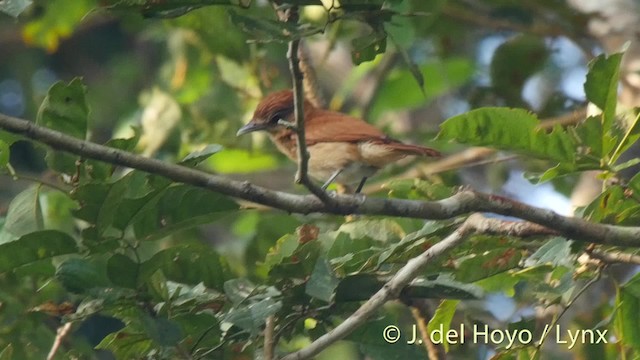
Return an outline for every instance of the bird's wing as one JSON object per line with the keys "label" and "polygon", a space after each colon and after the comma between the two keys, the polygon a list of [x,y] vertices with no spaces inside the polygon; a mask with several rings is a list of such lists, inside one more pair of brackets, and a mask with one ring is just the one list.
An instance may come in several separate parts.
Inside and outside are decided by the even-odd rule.
{"label": "bird's wing", "polygon": [[370,140],[389,141],[388,137],[381,131],[372,125],[360,119],[336,112],[324,110],[315,109],[305,117],[306,128],[305,135],[307,143],[312,144],[323,142],[357,142]]}
{"label": "bird's wing", "polygon": [[340,113],[326,110],[314,109],[306,115],[305,139],[308,145],[325,142],[368,142],[383,145],[387,148],[406,154],[436,157],[441,155],[438,151],[430,148],[418,145],[406,144],[390,138],[380,130],[372,125],[358,118],[353,117]]}

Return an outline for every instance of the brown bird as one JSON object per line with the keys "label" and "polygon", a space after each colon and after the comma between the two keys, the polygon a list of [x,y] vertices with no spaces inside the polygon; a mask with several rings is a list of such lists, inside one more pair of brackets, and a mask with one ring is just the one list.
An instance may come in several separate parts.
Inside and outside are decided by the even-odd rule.
{"label": "brown bird", "polygon": [[[417,145],[406,144],[390,138],[377,128],[362,120],[345,114],[314,107],[309,101],[304,100],[305,139],[309,154],[308,171],[312,177],[324,181],[323,190],[337,178],[341,183],[349,183],[360,180],[356,193],[360,192],[368,178],[385,166],[409,155],[428,156],[432,157],[441,156],[437,150]],[[293,95],[292,90],[282,90],[269,95],[261,101],[254,112],[252,120],[236,132],[238,136],[256,131],[266,131],[279,150],[292,160],[297,162],[297,137],[295,131],[288,124],[295,123]]]}

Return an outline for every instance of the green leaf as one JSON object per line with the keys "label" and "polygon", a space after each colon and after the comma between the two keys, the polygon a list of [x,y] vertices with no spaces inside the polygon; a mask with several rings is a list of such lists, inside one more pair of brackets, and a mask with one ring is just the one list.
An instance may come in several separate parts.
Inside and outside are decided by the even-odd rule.
{"label": "green leaf", "polygon": [[433,280],[418,279],[413,281],[410,286],[407,286],[403,291],[403,295],[413,298],[433,298],[468,299],[477,299],[482,298],[484,292],[479,286],[472,284],[467,284],[456,281],[446,273]]}
{"label": "green leaf", "polygon": [[[106,180],[110,178],[116,166],[111,164],[91,159],[87,159],[85,162],[85,168],[89,176],[93,179],[102,180]],[[133,136],[129,138],[123,138],[111,139],[105,143],[105,146],[125,151],[132,151],[137,144],[141,135],[140,127],[132,127],[134,132]]]}
{"label": "green leaf", "polygon": [[597,117],[590,116],[575,127],[569,127],[568,129],[574,132],[576,137],[581,140],[581,146],[583,149],[578,151],[591,155],[596,158],[600,158],[607,154],[603,151],[603,141],[602,137],[603,133],[603,129],[602,124]]}
{"label": "green leaf", "polygon": [[271,248],[269,250],[264,262],[260,266],[266,274],[275,266],[281,263],[284,259],[289,257],[294,254],[299,245],[297,237],[289,234],[284,236],[277,240],[275,245]]}
{"label": "green leaf", "polygon": [[[359,327],[344,339],[354,342],[358,345],[360,351],[365,354],[367,359],[380,360],[428,359],[424,345],[420,346],[420,334],[418,333],[417,326],[402,326],[404,317],[389,311],[386,311],[376,318],[368,321],[362,326]],[[395,343],[390,343],[382,336],[392,326],[397,326],[398,334],[399,337]],[[353,359],[358,358],[358,354],[347,358]],[[410,343],[411,340],[415,340],[415,343]]]}
{"label": "green leaf", "polygon": [[101,236],[114,227],[114,222],[120,211],[120,205],[124,199],[128,189],[131,185],[132,172],[124,177],[113,183],[88,183],[77,188],[72,194],[73,199],[78,201],[81,205],[80,209],[74,211],[73,213],[76,217],[86,221],[96,226],[97,234]]}
{"label": "green leaf", "polygon": [[180,163],[181,165],[190,166],[195,166],[215,154],[219,152],[223,149],[222,145],[216,144],[210,144],[201,150],[193,152],[187,155]]}
{"label": "green leaf", "polygon": [[474,72],[472,62],[467,59],[454,57],[437,61],[432,61],[418,66],[421,76],[427,80],[424,85],[423,91],[406,91],[410,89],[417,89],[415,77],[410,68],[403,68],[392,71],[382,83],[378,94],[371,110],[371,118],[378,118],[383,111],[388,110],[412,108],[418,107],[447,92],[469,81]]}
{"label": "green leaf", "polygon": [[305,293],[310,296],[324,301],[329,303],[333,300],[334,292],[339,282],[326,258],[319,258],[316,262],[315,267],[308,282],[306,284]]}
{"label": "green leaf", "polygon": [[253,40],[264,42],[278,41],[279,42],[289,41],[293,39],[300,38],[308,34],[317,33],[321,29],[311,28],[303,28],[296,25],[273,20],[262,17],[248,16],[244,15],[229,9],[228,13],[232,23],[237,26],[250,35]]}
{"label": "green leaf", "polygon": [[278,162],[274,156],[267,154],[253,153],[246,150],[238,149],[226,149],[219,152],[214,156],[210,157],[207,161],[207,165],[211,167],[216,172],[224,174],[233,173],[247,173],[270,170],[277,168]]}
{"label": "green leaf", "polygon": [[88,290],[98,287],[105,287],[109,285],[106,270],[104,266],[94,259],[72,258],[65,261],[58,266],[55,275],[65,288],[71,292],[78,293],[84,293]]}
{"label": "green leaf", "polygon": [[488,293],[495,292],[504,292],[507,296],[511,297],[515,296],[515,286],[523,279],[517,275],[512,273],[511,271],[506,271],[508,272],[499,273],[495,275],[485,278],[475,282],[474,284],[481,287],[484,291]]}
{"label": "green leaf", "polygon": [[335,238],[331,247],[327,253],[327,256],[330,260],[331,265],[335,267],[341,274],[362,271],[365,264],[373,265],[373,260],[375,256],[381,249],[374,240],[368,237],[358,238],[352,238],[347,234],[340,232]]}
{"label": "green leaf", "polygon": [[167,279],[182,283],[195,284],[202,282],[206,286],[223,292],[224,284],[231,276],[228,265],[225,259],[214,250],[205,245],[184,245],[166,249],[156,253],[153,257],[141,264],[140,269],[140,281],[145,281],[151,277],[157,270],[161,270]]}
{"label": "green leaf", "polygon": [[[244,32],[232,22],[225,7],[207,7],[172,20],[164,21],[168,25],[179,28],[187,28],[199,36],[201,42],[198,47],[206,45],[207,53],[199,52],[192,55],[199,56],[202,60],[190,65],[185,78],[185,87],[191,87],[193,82],[197,82],[199,88],[202,87],[203,92],[195,96],[188,96],[194,101],[207,99],[204,92],[211,91],[211,75],[210,58],[211,54],[217,54],[233,60],[238,63],[243,63],[249,57],[249,49],[246,45],[246,37]],[[215,98],[220,99],[236,99],[237,94],[223,90]],[[224,111],[237,109],[237,105],[230,102],[223,102],[219,107]],[[194,65],[198,68],[207,67],[202,73],[198,70],[192,72]],[[185,89],[180,89],[177,94],[184,93]],[[217,35],[224,33],[224,38]],[[176,98],[182,98],[176,94]],[[224,79],[226,75],[221,74]]]}
{"label": "green leaf", "polygon": [[534,253],[525,260],[525,266],[530,267],[540,265],[550,264],[554,266],[563,266],[561,265],[569,266],[573,263],[575,256],[571,252],[571,247],[572,241],[570,241],[560,237],[556,237],[546,242]]}
{"label": "green leaf", "polygon": [[455,273],[455,278],[460,281],[468,283],[483,279],[516,267],[521,259],[522,253],[509,246],[508,248],[501,248],[488,251],[464,258],[460,263]]}
{"label": "green leaf", "polygon": [[340,2],[340,7],[344,9],[348,12],[357,12],[369,10],[369,11],[373,11],[377,10],[381,8],[384,2],[383,0],[344,0]]}
{"label": "green leaf", "polygon": [[385,282],[381,280],[376,276],[371,274],[363,274],[361,273],[347,276],[339,281],[335,289],[335,302],[360,301],[367,299],[381,289]]}
{"label": "green leaf", "polygon": [[434,183],[420,179],[394,179],[382,185],[382,188],[389,191],[387,196],[394,198],[417,200],[440,200],[452,196],[457,191],[453,188],[442,184]]}
{"label": "green leaf", "polygon": [[356,240],[368,238],[381,242],[388,242],[397,241],[405,236],[404,230],[402,228],[398,223],[390,219],[378,219],[374,220],[359,220],[343,224],[337,231],[339,233],[345,233],[349,235],[351,239]]}
{"label": "green leaf", "polygon": [[526,81],[533,75],[543,69],[546,63],[550,53],[546,45],[544,38],[537,36],[524,34],[516,36],[500,45],[496,50],[492,58],[490,69],[492,84],[494,91],[505,99],[510,106],[523,106],[526,104],[522,101],[521,94]]}
{"label": "green leaf", "polygon": [[221,308],[225,301],[224,296],[217,291],[208,288],[202,283],[192,286],[167,280],[166,285],[171,302],[175,306],[196,306],[205,305],[209,308],[219,302]]}
{"label": "green leaf", "polygon": [[[457,307],[459,300],[443,300],[439,305],[427,326],[427,330],[430,334],[434,334],[434,330],[441,335],[441,342],[444,346],[445,352],[449,352],[449,343],[446,335],[450,329],[451,323]],[[439,339],[433,339],[437,341]]]}
{"label": "green leaf", "polygon": [[603,144],[604,152],[608,154],[611,151],[614,144],[610,139],[606,138],[610,132],[615,121],[616,110],[617,94],[619,79],[619,69],[623,53],[616,53],[609,56],[601,54],[589,63],[589,70],[584,87],[587,99],[599,107],[602,111]]}
{"label": "green leaf", "polygon": [[107,335],[95,348],[111,351],[117,359],[135,359],[143,357],[146,353],[152,349],[153,345],[152,341],[146,334],[135,332],[128,328]]}
{"label": "green leaf", "polygon": [[[398,242],[393,243],[393,244],[381,253],[376,266],[378,267],[382,264],[388,261],[392,261],[399,255],[406,254],[412,248],[425,243],[420,241],[422,239],[433,236],[438,232],[448,227],[448,223],[441,221],[426,221],[420,230],[409,234],[404,237]],[[421,252],[425,250],[422,248]]]}
{"label": "green leaf", "polygon": [[[618,224],[629,225],[633,225],[640,221],[640,203],[633,197],[628,196],[625,192],[625,188],[619,185],[615,185],[610,187],[603,192],[586,207],[583,209],[583,217],[593,222]],[[634,188],[636,176],[630,181],[631,188]]]}
{"label": "green leaf", "polygon": [[[442,275],[434,280],[417,279],[408,286],[402,292],[402,296],[406,296],[412,298],[433,298],[440,299],[444,298],[463,299],[478,299],[482,297],[484,292],[479,286],[472,284],[466,284],[454,280],[449,276]],[[359,301],[366,300],[383,287],[385,281],[373,275],[367,274],[355,274],[341,279],[335,290],[335,297],[336,301]]]}
{"label": "green leaf", "polygon": [[6,243],[0,245],[0,273],[12,270],[19,266],[60,255],[79,252],[75,240],[71,237],[63,232],[52,230],[43,230],[24,235],[17,240]]}
{"label": "green leaf", "polygon": [[278,312],[282,307],[282,302],[270,298],[266,298],[258,302],[232,310],[225,316],[224,321],[231,323],[249,332],[254,335],[259,333],[267,318],[268,317]]}
{"label": "green leaf", "polygon": [[[389,15],[388,21],[386,18],[375,20],[382,20],[382,25],[389,38],[403,58],[408,66],[415,59],[411,59],[411,50],[414,50],[418,36],[416,27],[414,23],[416,19],[410,16],[402,16],[405,14],[415,11],[417,7],[410,3],[402,0],[398,1],[393,0],[385,2],[385,9],[382,11],[387,11]],[[396,16],[391,17],[391,15],[400,15]]]}
{"label": "green leaf", "polygon": [[[46,127],[83,140],[86,138],[89,109],[86,100],[86,88],[79,78],[74,78],[68,85],[62,82],[57,82],[50,88],[46,97],[39,109],[36,122],[38,125]],[[61,173],[72,174],[76,174],[76,162],[79,157],[48,148],[46,158],[47,164],[51,169]]]}
{"label": "green leaf", "polygon": [[174,322],[162,317],[155,317],[155,318],[145,314],[142,318],[142,326],[146,334],[156,343],[161,346],[174,346],[182,339],[182,333],[179,327]]}
{"label": "green leaf", "polygon": [[[622,154],[628,150],[640,137],[640,109],[635,109],[638,113],[634,119],[632,124],[628,126],[623,137],[617,145],[610,158],[609,164],[614,164]],[[616,169],[620,166],[617,166],[615,171],[620,171]]]}
{"label": "green leaf", "polygon": [[273,267],[268,274],[270,281],[282,280],[291,281],[292,279],[296,279],[296,281],[307,281],[313,272],[317,260],[324,251],[320,242],[321,241],[310,241],[299,246],[292,255],[282,260],[281,263]]}
{"label": "green leaf", "polygon": [[619,289],[616,299],[616,303],[617,309],[615,321],[617,332],[616,337],[624,344],[633,348],[637,351],[640,351],[640,329],[636,320],[640,318],[640,276],[637,274]]}
{"label": "green leaf", "polygon": [[182,331],[187,337],[186,342],[194,344],[198,341],[198,346],[201,348],[212,348],[220,344],[221,340],[222,332],[220,329],[218,319],[213,315],[206,313],[200,313],[196,314],[182,314],[175,317],[171,320],[181,327]]}
{"label": "green leaf", "polygon": [[40,201],[40,194],[39,187],[31,187],[16,195],[10,202],[4,225],[4,230],[16,236],[22,236],[35,231],[44,229],[42,209]]}
{"label": "green leaf", "polygon": [[138,209],[131,221],[137,239],[144,240],[152,240],[162,238],[184,229],[208,223],[227,215],[231,212],[238,209],[238,204],[233,200],[225,195],[189,185],[175,185],[158,192],[155,196],[151,197],[143,206]]}
{"label": "green leaf", "polygon": [[16,18],[34,2],[31,0],[5,0],[0,2],[0,12],[3,12],[15,18]]}
{"label": "green leaf", "polygon": [[10,158],[10,145],[6,142],[4,140],[0,139],[0,168],[2,168],[6,166],[9,162]]}
{"label": "green leaf", "polygon": [[250,280],[242,278],[237,279],[233,279],[229,280],[224,283],[224,290],[225,294],[230,301],[236,306],[247,300],[250,296],[254,295],[254,291],[256,290],[256,285],[251,282]]}
{"label": "green leaf", "polygon": [[224,290],[226,298],[231,301],[234,307],[244,306],[242,304],[254,303],[266,299],[272,299],[281,297],[282,293],[273,286],[257,286],[247,279],[243,278],[236,279],[232,279],[224,283]]}
{"label": "green leaf", "polygon": [[31,21],[25,24],[22,33],[22,39],[29,45],[42,47],[50,53],[56,52],[61,40],[69,36],[87,14],[96,4],[95,0],[73,0],[73,6],[69,6],[68,0],[48,0],[45,2],[37,2],[38,12],[39,16],[30,17]]}
{"label": "green leaf", "polygon": [[612,168],[614,172],[619,172],[626,169],[634,166],[640,163],[640,158],[634,158],[632,159],[616,165]]}
{"label": "green leaf", "polygon": [[138,276],[140,269],[140,264],[134,261],[130,258],[122,254],[113,254],[107,262],[107,275],[109,279],[114,285],[122,287],[135,289],[138,284]]}
{"label": "green leaf", "polygon": [[355,65],[358,65],[364,62],[373,60],[377,55],[386,52],[387,35],[383,32],[375,32],[375,31],[352,40],[352,60]]}
{"label": "green leaf", "polygon": [[538,129],[539,121],[536,116],[526,110],[518,109],[496,108],[487,107],[471,111],[467,113],[450,118],[442,124],[438,139],[454,140],[460,143],[482,146],[488,146],[493,148],[520,152],[540,158],[566,163],[575,163],[577,141],[557,126],[550,134]]}
{"label": "green leaf", "polygon": [[108,0],[101,2],[101,5],[111,10],[133,10],[138,11],[146,18],[172,18],[181,16],[189,12],[200,8],[204,6],[213,5],[233,5],[246,3],[241,0],[201,0],[197,1],[189,0],[166,0],[161,2],[150,0]]}

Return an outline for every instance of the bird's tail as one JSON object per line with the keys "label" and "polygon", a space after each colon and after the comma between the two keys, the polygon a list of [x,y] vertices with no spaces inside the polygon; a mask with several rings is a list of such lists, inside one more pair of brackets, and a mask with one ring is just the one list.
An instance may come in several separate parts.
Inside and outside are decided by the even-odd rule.
{"label": "bird's tail", "polygon": [[405,153],[408,155],[413,155],[433,157],[439,157],[443,155],[437,150],[431,148],[418,145],[407,144],[398,142],[396,143],[391,143],[386,146],[392,147],[395,150]]}

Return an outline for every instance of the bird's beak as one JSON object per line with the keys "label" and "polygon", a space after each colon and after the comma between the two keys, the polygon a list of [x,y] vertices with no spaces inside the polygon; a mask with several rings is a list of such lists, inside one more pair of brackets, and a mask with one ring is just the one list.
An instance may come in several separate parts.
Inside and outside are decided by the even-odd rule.
{"label": "bird's beak", "polygon": [[259,123],[254,120],[251,120],[251,121],[237,131],[236,136],[240,136],[249,133],[257,131],[264,130],[268,127],[263,123]]}

